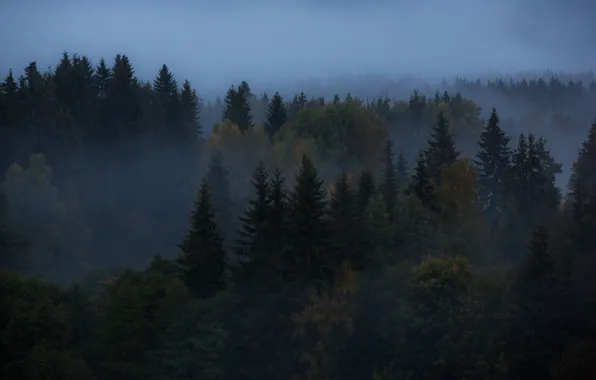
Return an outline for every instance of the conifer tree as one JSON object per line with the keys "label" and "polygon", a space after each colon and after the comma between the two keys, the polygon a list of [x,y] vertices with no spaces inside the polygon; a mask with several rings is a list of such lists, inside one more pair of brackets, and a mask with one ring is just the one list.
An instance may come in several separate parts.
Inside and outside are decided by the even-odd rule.
{"label": "conifer tree", "polygon": [[285,104],[280,94],[276,92],[269,103],[269,106],[267,114],[267,118],[264,125],[267,132],[272,141],[275,135],[287,120],[287,114]]}
{"label": "conifer tree", "polygon": [[332,259],[338,267],[343,262],[349,260],[355,268],[362,269],[365,264],[365,250],[362,233],[363,221],[363,216],[358,212],[356,198],[349,183],[347,174],[343,172],[336,181],[329,206],[330,228],[330,247],[333,255]]}
{"label": "conifer tree", "polygon": [[578,230],[578,248],[583,249],[591,246],[593,241],[596,241],[593,232],[596,226],[596,120],[592,125],[587,138],[579,152],[578,157],[572,168],[572,172],[568,187],[569,191],[568,196],[571,202],[573,209],[575,223]]}
{"label": "conifer tree", "polygon": [[191,219],[189,231],[180,245],[181,255],[178,260],[182,277],[191,294],[199,298],[210,297],[225,287],[224,273],[225,267],[225,255],[222,239],[215,221],[207,182],[203,180]]}
{"label": "conifer tree", "polygon": [[212,155],[206,177],[207,184],[213,197],[211,197],[217,224],[221,227],[221,232],[225,234],[230,226],[231,218],[231,211],[230,186],[227,169],[224,166],[221,153],[218,151]]}
{"label": "conifer tree", "polygon": [[394,159],[393,144],[389,138],[388,138],[385,145],[384,156],[383,179],[380,185],[380,193],[381,193],[391,221],[395,216],[397,201],[398,190],[397,175]]}
{"label": "conifer tree", "polygon": [[280,169],[278,167],[272,174],[269,184],[270,193],[269,194],[269,224],[270,250],[274,264],[278,269],[291,268],[291,262],[283,261],[286,246],[287,230],[288,194],[285,185],[285,180]]}
{"label": "conifer tree", "polygon": [[153,89],[157,94],[160,100],[161,106],[165,112],[167,126],[167,130],[176,129],[179,99],[178,94],[178,85],[173,75],[165,64],[163,64],[153,82]]}
{"label": "conifer tree", "polygon": [[429,174],[426,162],[426,158],[424,153],[420,151],[410,187],[407,192],[414,195],[419,198],[423,205],[430,210],[438,211],[437,201],[434,186]]}
{"label": "conifer tree", "polygon": [[441,183],[441,172],[444,165],[450,165],[456,161],[460,154],[456,149],[455,143],[451,133],[449,123],[443,112],[440,111],[437,122],[431,133],[431,138],[428,142],[428,147],[425,153],[428,167],[428,171],[432,179],[436,181],[437,185]]}
{"label": "conifer tree", "polygon": [[108,93],[112,76],[112,71],[107,65],[104,59],[101,58],[97,67],[96,68],[93,78],[94,87],[96,95],[100,98],[105,98]]}
{"label": "conifer tree", "polygon": [[222,116],[222,120],[229,120],[238,126],[241,132],[244,132],[253,126],[250,106],[248,100],[248,95],[245,88],[243,89],[237,89],[233,86],[231,86],[228,91],[224,100],[225,106]]}
{"label": "conifer tree", "polygon": [[358,181],[358,185],[356,199],[357,204],[361,214],[364,214],[368,204],[376,192],[376,186],[374,177],[373,173],[369,170],[364,169],[361,173]]}
{"label": "conifer tree", "polygon": [[289,194],[288,211],[288,244],[293,256],[294,270],[298,273],[292,273],[303,279],[325,276],[330,272],[328,252],[328,240],[329,236],[327,223],[324,219],[326,212],[326,192],[323,188],[323,182],[319,177],[318,171],[310,159],[304,154],[295,182],[294,190]]}
{"label": "conifer tree", "polygon": [[202,137],[203,132],[201,123],[200,122],[200,101],[195,89],[192,88],[189,81],[185,79],[180,95],[180,109],[181,135],[186,136],[185,140],[193,142]]}
{"label": "conifer tree", "polygon": [[406,186],[409,178],[408,167],[408,163],[401,149],[397,159],[396,167],[397,179],[398,188],[402,188]]}
{"label": "conifer tree", "polygon": [[478,143],[480,150],[477,155],[477,160],[474,161],[479,169],[479,196],[482,208],[489,213],[493,213],[499,208],[503,208],[503,201],[505,190],[506,177],[509,169],[511,158],[511,151],[509,147],[510,137],[499,127],[500,119],[496,109],[493,108],[489,119]]}
{"label": "conifer tree", "polygon": [[271,269],[268,257],[271,253],[269,249],[270,238],[269,234],[271,230],[269,226],[270,214],[270,203],[271,203],[268,174],[262,161],[260,162],[253,173],[251,184],[254,191],[254,198],[248,200],[248,207],[244,214],[239,217],[240,223],[239,237],[238,241],[240,254],[246,257],[249,261],[243,265],[247,270],[254,272],[261,271],[265,272]]}

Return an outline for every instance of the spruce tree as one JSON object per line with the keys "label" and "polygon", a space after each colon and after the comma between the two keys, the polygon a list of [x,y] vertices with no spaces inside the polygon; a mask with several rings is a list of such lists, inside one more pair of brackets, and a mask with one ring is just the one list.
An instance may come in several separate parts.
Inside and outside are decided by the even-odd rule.
{"label": "spruce tree", "polygon": [[419,198],[422,204],[428,209],[434,211],[438,211],[437,199],[436,198],[435,189],[429,173],[424,152],[420,152],[410,186],[407,193],[412,194]]}
{"label": "spruce tree", "polygon": [[327,224],[325,220],[327,203],[325,199],[327,193],[323,188],[323,182],[319,177],[318,171],[310,159],[304,154],[295,182],[293,191],[289,194],[288,209],[288,243],[293,260],[295,275],[303,279],[325,276],[330,274],[328,251],[328,240],[329,236]]}
{"label": "spruce tree", "polygon": [[382,194],[384,202],[387,208],[387,211],[391,220],[395,219],[395,215],[397,204],[398,187],[397,176],[394,160],[393,144],[389,138],[386,141],[384,153],[383,179],[380,185],[380,193]]}
{"label": "spruce tree", "polygon": [[568,188],[568,197],[573,208],[574,219],[577,230],[578,246],[582,251],[587,248],[593,246],[593,243],[596,239],[593,232],[596,228],[596,121],[594,121],[589,132],[587,140],[583,143],[578,155],[577,159],[573,166]]}
{"label": "spruce tree", "polygon": [[376,192],[376,188],[375,179],[373,174],[370,170],[364,169],[359,176],[358,185],[356,199],[359,211],[363,215],[370,201]]}
{"label": "spruce tree", "polygon": [[96,95],[100,98],[105,98],[107,95],[109,90],[110,82],[112,78],[112,71],[107,65],[104,59],[101,58],[97,67],[96,68],[93,78],[94,87]]}
{"label": "spruce tree", "polygon": [[217,223],[221,228],[221,232],[226,236],[230,227],[231,217],[231,209],[230,184],[227,171],[223,163],[223,159],[221,153],[218,151],[212,155],[206,177],[207,184],[212,194],[212,202]]}
{"label": "spruce tree", "polygon": [[271,264],[268,259],[271,253],[269,249],[270,238],[269,234],[271,230],[269,226],[270,214],[270,207],[271,199],[267,172],[263,162],[260,162],[253,173],[251,184],[254,191],[254,198],[248,200],[248,207],[244,214],[239,217],[240,222],[239,237],[238,242],[240,254],[249,260],[242,266],[247,270],[253,273],[261,272],[265,273],[269,271]]}
{"label": "spruce tree", "polygon": [[193,142],[201,138],[203,133],[201,124],[200,123],[200,101],[195,89],[192,88],[189,81],[185,79],[180,95],[180,119],[181,127],[180,132],[182,136],[186,136],[185,140],[188,141]]}
{"label": "spruce tree", "polygon": [[288,197],[287,190],[285,186],[285,180],[279,167],[272,174],[269,185],[270,190],[269,199],[269,225],[270,251],[274,265],[277,269],[291,268],[291,262],[283,261],[287,239],[287,219]]}
{"label": "spruce tree", "polygon": [[275,135],[286,122],[287,120],[287,114],[285,104],[280,94],[276,92],[269,103],[268,111],[266,120],[264,125],[267,132],[269,136],[271,141],[272,141]]}
{"label": "spruce tree", "polygon": [[401,149],[397,159],[396,167],[397,179],[398,188],[402,188],[407,185],[409,177],[408,170],[408,163]]}
{"label": "spruce tree", "polygon": [[365,262],[365,250],[362,233],[363,219],[358,211],[357,200],[349,183],[347,174],[343,172],[336,181],[329,206],[330,228],[330,246],[333,256],[332,260],[338,266],[345,261],[350,261],[355,268],[360,269],[364,268]]}
{"label": "spruce tree", "polygon": [[425,153],[428,167],[428,171],[432,179],[436,181],[436,183],[440,185],[441,181],[441,172],[444,165],[449,165],[455,162],[458,158],[460,154],[456,149],[455,143],[451,133],[449,123],[443,112],[440,111],[437,122],[431,133],[431,138],[428,142],[428,147]]}
{"label": "spruce tree", "polygon": [[480,150],[477,155],[477,160],[474,161],[479,169],[478,177],[479,185],[479,199],[481,203],[481,208],[492,218],[496,217],[495,212],[503,208],[505,193],[506,178],[509,170],[511,158],[511,150],[509,146],[510,137],[499,127],[500,119],[495,108],[493,108],[489,119],[478,143]]}
{"label": "spruce tree", "polygon": [[249,101],[249,94],[246,93],[246,89],[241,88],[237,89],[233,86],[231,86],[228,91],[224,100],[225,106],[222,116],[222,120],[228,120],[237,125],[241,132],[244,132],[253,126],[250,106]]}
{"label": "spruce tree", "polygon": [[225,253],[223,247],[223,241],[215,221],[207,181],[203,180],[193,214],[190,220],[190,227],[186,236],[180,245],[181,255],[177,260],[180,267],[181,275],[190,293],[199,298],[211,297],[224,288]]}

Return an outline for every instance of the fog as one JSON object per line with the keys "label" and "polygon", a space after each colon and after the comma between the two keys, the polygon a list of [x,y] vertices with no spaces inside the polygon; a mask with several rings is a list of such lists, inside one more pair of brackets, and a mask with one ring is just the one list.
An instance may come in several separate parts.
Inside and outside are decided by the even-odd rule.
{"label": "fog", "polygon": [[150,79],[164,61],[177,76],[190,79],[204,96],[215,93],[222,94],[223,88],[246,79],[257,89],[301,79],[363,74],[401,75],[406,73],[437,80],[457,75],[471,77],[493,73],[551,69],[555,71],[582,71],[593,67],[596,60],[596,27],[594,23],[596,3],[584,0],[562,2],[553,0],[534,1],[454,0],[339,1],[331,0],[282,1],[260,0],[247,2],[227,0],[178,1],[151,1],[119,3],[115,1],[3,2],[0,6],[0,41],[6,53],[0,61],[1,71],[12,68],[18,73],[28,61],[37,60],[41,68],[54,64],[63,50],[88,55],[95,63],[101,57],[111,60],[116,53],[125,53],[130,57],[141,79]]}

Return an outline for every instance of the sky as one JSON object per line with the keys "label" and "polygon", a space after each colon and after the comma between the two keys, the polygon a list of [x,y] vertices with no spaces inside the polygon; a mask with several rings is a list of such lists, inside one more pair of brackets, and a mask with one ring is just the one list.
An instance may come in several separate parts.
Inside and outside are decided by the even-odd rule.
{"label": "sky", "polygon": [[474,76],[494,72],[510,72],[532,70],[581,71],[596,67],[596,0],[369,0],[365,1],[349,0],[183,0],[73,1],[5,0],[0,3],[0,44],[3,54],[0,58],[0,70],[20,72],[27,63],[34,60],[42,67],[54,66],[63,51],[87,55],[96,63],[101,56],[111,61],[117,53],[127,53],[141,79],[152,79],[163,62],[167,64],[179,80],[188,79],[197,87],[210,91],[245,79],[252,83],[279,83],[290,80],[350,74],[414,75],[432,78],[460,75]]}

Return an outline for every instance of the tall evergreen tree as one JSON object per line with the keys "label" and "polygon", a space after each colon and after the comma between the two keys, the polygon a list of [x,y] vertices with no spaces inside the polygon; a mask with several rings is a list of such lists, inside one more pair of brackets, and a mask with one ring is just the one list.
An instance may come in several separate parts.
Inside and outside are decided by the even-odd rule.
{"label": "tall evergreen tree", "polygon": [[267,115],[267,118],[264,125],[267,132],[272,141],[275,135],[287,120],[287,114],[285,104],[280,94],[276,92],[269,103]]}
{"label": "tall evergreen tree", "polygon": [[271,239],[269,223],[270,217],[270,207],[271,199],[267,172],[263,162],[260,162],[254,171],[251,183],[254,191],[254,197],[248,201],[248,207],[244,214],[239,217],[240,223],[239,240],[239,253],[250,260],[243,265],[246,270],[255,273],[259,272],[266,273],[271,270],[271,263],[268,259],[271,253],[269,244]]}
{"label": "tall evergreen tree", "polygon": [[401,149],[397,159],[396,165],[397,183],[399,188],[402,188],[407,185],[409,178],[408,162],[405,157]]}
{"label": "tall evergreen tree", "polygon": [[163,64],[153,82],[153,89],[157,94],[161,104],[160,104],[165,113],[166,121],[167,132],[177,129],[178,118],[179,114],[179,100],[178,85],[173,75],[166,65]]}
{"label": "tall evergreen tree", "polygon": [[384,202],[387,208],[387,211],[391,220],[395,219],[395,215],[397,204],[398,189],[397,176],[394,159],[393,144],[388,137],[385,144],[384,156],[383,177],[380,187],[380,193],[382,194]]}
{"label": "tall evergreen tree", "polygon": [[224,273],[225,269],[225,253],[221,236],[214,218],[207,182],[203,180],[191,219],[188,233],[180,245],[181,255],[178,260],[182,277],[191,294],[199,298],[210,297],[225,287]]}
{"label": "tall evergreen tree", "polygon": [[474,161],[479,169],[478,177],[479,185],[479,196],[482,209],[489,214],[493,214],[503,207],[506,179],[509,169],[511,158],[511,150],[509,146],[510,137],[499,127],[500,119],[496,109],[493,108],[489,119],[478,143],[480,150],[477,155],[477,160]]}
{"label": "tall evergreen tree", "polygon": [[237,89],[233,86],[231,86],[226,94],[225,101],[225,107],[222,116],[222,120],[229,120],[238,126],[241,132],[244,132],[253,126],[250,104],[248,100],[249,95],[246,93],[246,89]]}
{"label": "tall evergreen tree", "polygon": [[184,138],[188,141],[194,142],[198,139],[202,138],[203,131],[200,121],[200,114],[201,110],[200,105],[200,101],[195,89],[191,87],[190,81],[186,80],[184,81],[180,95],[180,117],[181,127],[180,132],[182,136],[187,136]]}
{"label": "tall evergreen tree", "polygon": [[288,211],[288,242],[294,265],[294,275],[304,279],[329,275],[331,270],[328,254],[328,227],[325,219],[327,202],[325,200],[326,192],[323,188],[323,182],[319,177],[318,171],[310,159],[304,154],[295,182],[294,190],[289,194]]}
{"label": "tall evergreen tree", "polygon": [[432,179],[435,180],[437,184],[441,184],[441,172],[444,165],[450,165],[456,161],[460,154],[456,149],[455,142],[450,131],[450,125],[443,112],[440,111],[437,122],[431,133],[431,138],[428,142],[428,147],[425,153],[428,167],[428,171]]}
{"label": "tall evergreen tree", "polygon": [[112,71],[107,65],[104,59],[101,58],[97,67],[96,68],[93,78],[94,87],[96,95],[100,98],[105,98],[108,93],[112,76]]}
{"label": "tall evergreen tree", "polygon": [[269,186],[270,191],[269,198],[269,222],[270,250],[274,264],[278,268],[282,270],[291,268],[291,262],[283,261],[284,258],[288,258],[284,255],[287,241],[288,220],[287,216],[288,210],[288,194],[285,185],[285,179],[279,167],[273,173],[270,179]]}
{"label": "tall evergreen tree", "polygon": [[596,227],[596,121],[594,121],[589,132],[587,140],[583,143],[578,155],[577,159],[573,166],[568,188],[568,197],[573,208],[574,219],[577,230],[577,245],[582,251],[587,248],[592,246],[592,242],[596,241],[593,231]]}
{"label": "tall evergreen tree", "polygon": [[224,165],[221,153],[218,151],[212,155],[206,176],[207,185],[212,195],[211,197],[217,224],[220,226],[222,235],[224,233],[224,238],[228,237],[229,228],[231,228],[232,209],[231,205],[230,188],[228,173]]}
{"label": "tall evergreen tree", "polygon": [[362,235],[363,217],[358,211],[357,200],[349,183],[347,174],[343,172],[336,181],[329,206],[330,228],[330,248],[334,257],[332,259],[336,264],[338,268],[343,261],[350,261],[354,267],[360,269],[364,268],[366,260],[364,256],[366,252]]}
{"label": "tall evergreen tree", "polygon": [[369,170],[363,170],[359,176],[357,192],[356,197],[356,202],[358,206],[359,212],[363,215],[370,201],[376,192],[376,188],[375,179],[373,173]]}
{"label": "tall evergreen tree", "polygon": [[424,206],[430,210],[438,211],[438,208],[434,185],[431,179],[426,162],[426,157],[424,152],[420,152],[410,186],[407,192],[418,197]]}

